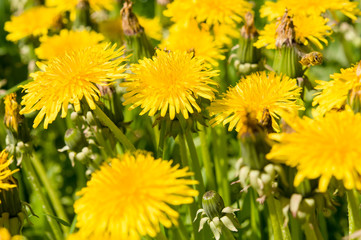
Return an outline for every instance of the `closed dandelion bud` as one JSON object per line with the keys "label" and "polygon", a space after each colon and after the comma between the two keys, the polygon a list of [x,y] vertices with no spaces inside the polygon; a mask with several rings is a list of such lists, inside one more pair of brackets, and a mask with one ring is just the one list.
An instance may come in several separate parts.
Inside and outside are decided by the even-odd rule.
{"label": "closed dandelion bud", "polygon": [[149,58],[154,55],[155,51],[144,31],[144,29],[139,23],[138,19],[132,11],[132,2],[125,1],[122,10],[121,8],[122,24],[122,28],[126,39],[126,43],[128,51],[132,54],[130,58],[130,62],[134,63],[138,62],[139,59],[143,59],[145,57]]}
{"label": "closed dandelion bud", "polygon": [[276,47],[278,50],[275,55],[273,69],[279,74],[284,74],[292,78],[302,77],[303,75],[302,66],[299,61],[301,60],[297,50],[297,44],[295,40],[295,34],[293,22],[292,17],[288,16],[288,12],[286,11],[282,18],[280,23],[276,31]]}
{"label": "closed dandelion bud", "polygon": [[71,128],[66,131],[64,138],[65,143],[69,148],[69,149],[73,151],[77,151],[81,149],[85,146],[86,142],[84,135],[79,129],[75,128]]}
{"label": "closed dandelion bud", "polygon": [[211,219],[212,219],[215,217],[221,217],[223,208],[225,207],[224,202],[221,196],[216,192],[212,190],[213,191],[209,191],[204,194],[202,200],[202,206],[207,216]]}
{"label": "closed dandelion bud", "polygon": [[233,62],[233,64],[238,72],[243,75],[246,75],[250,73],[255,71],[260,70],[259,63],[261,59],[261,50],[255,47],[254,44],[257,40],[258,34],[257,30],[254,25],[254,18],[252,13],[248,12],[245,16],[245,23],[241,30],[241,36],[238,44],[232,50],[231,55],[229,61]]}

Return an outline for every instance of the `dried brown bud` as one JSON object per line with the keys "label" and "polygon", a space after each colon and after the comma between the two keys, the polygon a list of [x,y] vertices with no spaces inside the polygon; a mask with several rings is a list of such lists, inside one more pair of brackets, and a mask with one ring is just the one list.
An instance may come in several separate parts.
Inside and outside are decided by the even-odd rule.
{"label": "dried brown bud", "polygon": [[276,34],[277,35],[276,40],[276,46],[277,48],[281,48],[283,46],[291,46],[294,44],[295,40],[295,34],[293,22],[292,17],[291,18],[288,14],[287,8],[285,12],[285,13],[281,19],[280,22],[279,26],[277,27]]}
{"label": "dried brown bud", "polygon": [[255,29],[254,21],[254,17],[252,13],[251,12],[247,12],[245,16],[245,23],[243,27],[241,29],[241,33],[242,37],[246,38],[247,39],[252,39],[258,36],[258,33],[256,27]]}
{"label": "dried brown bud", "polygon": [[144,28],[140,25],[138,20],[136,16],[132,11],[132,2],[125,1],[121,10],[120,13],[122,17],[122,26],[124,34],[128,36],[133,36],[138,34],[144,32]]}

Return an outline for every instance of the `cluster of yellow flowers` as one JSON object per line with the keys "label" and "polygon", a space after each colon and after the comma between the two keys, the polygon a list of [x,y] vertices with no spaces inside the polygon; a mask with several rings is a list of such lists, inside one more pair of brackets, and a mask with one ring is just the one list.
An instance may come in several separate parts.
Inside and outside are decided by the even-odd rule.
{"label": "cluster of yellow flowers", "polygon": [[[32,81],[22,86],[23,92],[20,114],[27,114],[38,111],[32,127],[36,128],[44,119],[44,129],[55,120],[61,111],[61,118],[66,118],[70,103],[76,112],[80,112],[84,103],[92,110],[96,109],[101,95],[100,86],[116,85],[124,88],[123,105],[130,105],[129,110],[141,108],[140,115],[167,117],[171,120],[190,119],[194,113],[209,112],[210,118],[209,124],[213,126],[220,124],[227,125],[229,131],[235,130],[241,135],[249,131],[247,121],[250,116],[259,124],[269,121],[274,142],[271,152],[266,156],[269,160],[298,168],[293,184],[298,185],[305,179],[319,179],[319,190],[325,193],[332,177],[342,181],[346,189],[361,188],[361,151],[357,144],[361,138],[361,115],[352,111],[355,102],[360,103],[361,75],[361,62],[352,67],[331,75],[331,81],[317,81],[317,91],[313,104],[313,119],[308,117],[298,118],[299,112],[305,109],[301,96],[302,90],[297,81],[283,74],[261,71],[242,77],[237,84],[224,93],[218,93],[219,61],[224,60],[225,46],[230,45],[233,39],[240,37],[237,28],[246,13],[252,11],[252,5],[244,0],[174,0],[163,13],[173,21],[165,38],[159,19],[138,18],[147,35],[160,43],[153,57],[141,59],[136,63],[127,66],[128,57],[124,48],[108,42],[106,36],[87,28],[72,30],[63,29],[52,35],[48,33],[49,29],[61,28],[61,20],[65,11],[74,12],[79,4],[87,2],[93,11],[113,9],[115,0],[100,1],[96,0],[83,1],[75,0],[47,0],[46,6],[34,7],[11,19],[4,27],[9,32],[7,39],[15,42],[26,37],[39,37],[40,44],[35,50],[36,56],[43,61],[36,64],[40,70],[30,74]],[[170,206],[190,204],[199,193],[190,186],[198,184],[196,180],[187,179],[194,174],[189,172],[187,167],[180,168],[171,161],[156,159],[148,152],[136,151],[111,159],[92,174],[92,178],[78,194],[79,198],[74,205],[79,232],[72,235],[68,239],[139,239],[143,236],[156,237],[160,230],[160,224],[168,228],[177,224],[179,213]],[[356,2],[336,0],[306,1],[280,0],[275,2],[267,1],[260,11],[262,17],[266,17],[269,22],[261,32],[255,47],[276,48],[276,30],[285,11],[292,17],[295,31],[295,40],[302,45],[313,44],[322,50],[332,32],[330,21],[326,16],[329,11],[339,11],[354,21],[360,13]],[[9,113],[5,123],[18,131],[15,119],[19,119],[19,106],[10,104],[16,100],[13,94],[4,100]],[[12,160],[7,160],[7,154],[3,151],[0,155],[0,181],[15,173],[7,168]],[[285,120],[293,131],[281,132],[281,119]],[[14,186],[0,182],[0,189],[6,189]],[[200,101],[208,102],[210,107],[204,107]]]}

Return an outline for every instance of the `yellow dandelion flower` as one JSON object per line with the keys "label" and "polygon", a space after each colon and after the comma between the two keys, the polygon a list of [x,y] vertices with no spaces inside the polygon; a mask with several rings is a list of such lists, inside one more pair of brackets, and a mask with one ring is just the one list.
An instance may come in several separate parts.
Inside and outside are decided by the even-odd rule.
{"label": "yellow dandelion flower", "polygon": [[162,38],[162,28],[159,17],[156,17],[152,19],[147,18],[140,16],[136,17],[138,18],[139,24],[143,27],[145,32],[147,36],[153,39],[160,41]]}
{"label": "yellow dandelion flower", "polygon": [[301,1],[295,0],[278,0],[277,2],[267,1],[265,3],[260,9],[261,17],[267,17],[271,21],[278,18],[283,16],[285,9],[289,11],[290,15],[297,14],[301,13],[305,15],[320,15],[328,10],[333,11],[339,11],[350,18],[356,20],[357,16],[361,13],[357,2],[353,2],[345,0],[318,0],[320,1],[308,0]]}
{"label": "yellow dandelion flower", "polygon": [[174,24],[169,30],[169,36],[165,39],[161,45],[161,49],[162,48],[173,50],[188,51],[194,51],[196,56],[202,57],[208,62],[214,66],[218,66],[217,60],[222,60],[226,57],[222,53],[221,46],[222,48],[222,42],[216,42],[214,38],[210,32],[207,26],[203,25],[200,29],[198,26],[198,23],[194,21],[189,21],[184,24]]}
{"label": "yellow dandelion flower", "polygon": [[213,30],[214,34],[215,42],[223,44],[229,46],[232,44],[232,39],[239,39],[241,35],[241,33],[239,29],[235,23],[231,23],[233,24],[217,24],[213,26]]}
{"label": "yellow dandelion flower", "polygon": [[4,228],[0,228],[0,240],[25,240],[25,237],[24,237],[20,235],[11,236],[10,231],[9,233],[8,229]]}
{"label": "yellow dandelion flower", "polygon": [[8,160],[8,154],[5,149],[0,154],[0,190],[8,190],[8,189],[16,187],[16,184],[13,184],[14,181],[9,181],[9,178],[12,178],[12,175],[17,172],[20,170],[18,169],[14,170],[10,170],[9,167],[9,166],[13,161],[13,157],[10,157]]}
{"label": "yellow dandelion flower", "polygon": [[331,81],[315,81],[319,85],[314,88],[321,91],[315,94],[312,105],[317,107],[314,113],[322,115],[329,111],[333,109],[339,109],[345,104],[348,97],[350,98],[350,103],[352,103],[357,96],[361,101],[361,97],[359,93],[361,89],[361,61],[357,64],[350,68],[345,69],[341,69],[341,73],[335,73],[330,76]]}
{"label": "yellow dandelion flower", "polygon": [[[61,11],[74,11],[79,3],[80,2],[85,0],[46,0],[46,5],[50,7],[55,7]],[[100,10],[105,9],[110,11],[114,9],[114,6],[116,2],[115,0],[88,0],[91,10],[92,8],[95,12]]]}
{"label": "yellow dandelion flower", "polygon": [[6,95],[4,100],[5,108],[4,122],[7,127],[14,130],[16,131],[14,132],[18,132],[18,127],[20,122],[21,124],[22,120],[22,116],[19,114],[20,108],[20,107],[16,100],[16,93],[12,93],[8,95]]}
{"label": "yellow dandelion flower", "polygon": [[94,102],[98,100],[100,93],[95,84],[103,86],[112,83],[117,79],[124,77],[124,65],[120,65],[125,61],[124,54],[124,47],[117,49],[115,44],[110,47],[110,44],[100,44],[95,46],[66,52],[66,54],[50,59],[46,64],[38,62],[38,65],[41,70],[30,75],[35,80],[23,86],[26,93],[21,103],[24,107],[20,113],[24,114],[39,110],[40,111],[34,121],[33,127],[36,128],[45,116],[44,125],[45,129],[55,120],[60,110],[62,110],[61,118],[65,118],[67,114],[68,104],[73,104],[75,111],[80,111],[80,100],[84,97],[90,108],[94,110],[96,106]]}
{"label": "yellow dandelion flower", "polygon": [[273,73],[259,72],[261,73],[254,73],[241,80],[236,86],[229,89],[221,98],[214,101],[209,108],[211,116],[215,116],[210,122],[213,126],[221,123],[224,125],[229,124],[228,129],[230,131],[235,128],[236,131],[241,133],[246,132],[247,128],[244,123],[247,119],[248,114],[251,113],[260,123],[263,119],[265,111],[269,112],[272,122],[272,126],[277,131],[279,127],[276,121],[282,115],[289,112],[294,113],[300,110],[304,109],[300,102],[299,95],[300,97],[301,88],[297,86],[295,79],[292,79],[286,76],[280,76]]}
{"label": "yellow dandelion flower", "polygon": [[251,11],[252,5],[246,1],[242,0],[176,0],[171,3],[167,5],[167,10],[165,11],[165,15],[171,17],[172,21],[177,22],[182,22],[189,19],[194,18],[200,23],[205,21],[208,25],[221,24],[230,24],[234,22],[240,23],[242,19],[241,16],[244,16],[247,12]]}
{"label": "yellow dandelion flower", "polygon": [[361,114],[354,114],[351,110],[339,112],[331,112],[320,118],[312,119],[305,117],[301,119],[290,122],[288,122],[294,131],[291,133],[284,133],[279,137],[280,142],[274,145],[271,151],[266,157],[276,162],[281,162],[293,167],[297,167],[297,172],[293,185],[298,186],[305,178],[312,179],[319,178],[319,189],[322,193],[326,191],[330,180],[333,175],[337,180],[342,180],[346,189],[352,189],[354,188],[361,189],[361,166],[360,162],[361,156],[361,150],[359,146],[361,139]]}
{"label": "yellow dandelion flower", "polygon": [[[307,16],[302,14],[293,16],[293,21],[295,32],[295,36],[296,42],[301,43],[299,44],[308,45],[310,41],[319,48],[323,49],[322,43],[328,44],[326,37],[331,35],[332,31],[331,27],[327,25],[328,19],[320,16],[315,15],[311,15]],[[265,47],[268,49],[276,49],[276,40],[277,36],[276,31],[280,21],[267,24],[264,29],[259,32],[260,35],[257,42],[254,45],[258,48]]]}
{"label": "yellow dandelion flower", "polygon": [[106,164],[101,167],[99,171],[93,173],[92,178],[82,190],[77,194],[83,196],[75,202],[74,207],[77,217],[80,236],[104,236],[108,239],[122,239],[137,240],[144,236],[155,237],[160,230],[159,223],[168,228],[177,224],[179,213],[169,206],[193,203],[193,198],[199,193],[188,185],[197,184],[197,181],[184,178],[192,175],[187,168],[179,169],[179,165],[172,166],[172,161],[167,161],[160,159],[154,159],[150,153],[137,152],[133,155],[128,153],[118,158],[112,159],[110,164]]}
{"label": "yellow dandelion flower", "polygon": [[123,105],[132,104],[130,110],[139,106],[143,109],[140,114],[141,116],[149,111],[148,115],[153,116],[158,110],[163,117],[169,112],[170,119],[174,119],[176,114],[181,113],[187,120],[189,113],[193,113],[194,109],[199,113],[201,109],[195,100],[200,97],[210,100],[214,99],[216,90],[209,85],[218,85],[210,78],[218,75],[217,71],[213,71],[204,63],[204,59],[192,56],[194,54],[181,51],[168,52],[157,50],[156,55],[152,59],[146,58],[139,60],[139,64],[133,64],[130,69],[134,74],[127,75],[127,81],[121,85],[126,87],[128,92],[124,94],[125,101]]}
{"label": "yellow dandelion flower", "polygon": [[94,46],[100,42],[104,40],[104,35],[100,34],[93,31],[83,30],[79,31],[75,31],[64,29],[62,29],[59,35],[48,36],[44,36],[39,39],[41,43],[39,47],[35,49],[36,55],[41,59],[50,59],[50,58],[62,55],[67,51],[70,51],[78,49],[83,48]]}
{"label": "yellow dandelion flower", "polygon": [[60,17],[58,9],[53,8],[49,8],[41,6],[37,6],[32,8],[25,11],[19,16],[12,16],[10,21],[6,22],[4,28],[9,33],[6,37],[7,40],[15,42],[19,40],[28,36],[37,36],[47,34],[48,30],[56,25]]}

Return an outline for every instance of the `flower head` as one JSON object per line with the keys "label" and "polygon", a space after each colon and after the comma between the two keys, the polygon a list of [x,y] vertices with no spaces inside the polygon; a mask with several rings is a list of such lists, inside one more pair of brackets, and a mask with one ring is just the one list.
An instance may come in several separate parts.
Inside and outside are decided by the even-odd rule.
{"label": "flower head", "polygon": [[[300,44],[307,45],[311,42],[319,48],[323,49],[322,43],[327,44],[328,42],[326,38],[327,36],[331,35],[331,27],[327,25],[328,19],[322,17],[317,15],[309,15],[300,14],[292,16],[293,21],[295,34],[295,38],[296,42]],[[276,47],[277,29],[280,24],[280,20],[276,22],[272,22],[266,25],[263,30],[259,31],[260,35],[257,42],[254,45],[258,48],[264,47],[264,46],[268,49],[275,49]]]}
{"label": "flower head", "polygon": [[44,36],[40,38],[41,45],[34,51],[40,59],[50,59],[50,58],[62,55],[67,51],[94,46],[100,42],[104,40],[104,35],[91,31],[85,30],[77,31],[62,29],[59,35],[48,36]]}
{"label": "flower head", "polygon": [[16,132],[18,132],[18,127],[20,122],[21,124],[22,120],[22,116],[19,114],[20,108],[20,107],[16,100],[16,93],[12,93],[8,95],[4,98],[5,110],[4,120],[5,124],[8,128],[12,129]]}
{"label": "flower head", "polygon": [[159,223],[168,228],[177,224],[179,213],[169,206],[174,205],[188,204],[193,202],[193,197],[198,195],[197,191],[192,189],[189,185],[198,183],[194,180],[184,178],[192,175],[187,168],[179,169],[179,165],[172,166],[172,161],[167,161],[160,159],[154,159],[149,153],[137,152],[133,154],[125,154],[119,158],[112,159],[110,164],[103,165],[100,170],[94,173],[91,180],[87,183],[87,187],[84,188],[77,194],[83,196],[73,204],[78,217],[78,225],[80,235],[87,236],[104,236],[113,239],[132,239],[136,240],[143,236],[155,237],[160,230]]}
{"label": "flower head", "polygon": [[12,16],[10,21],[5,23],[4,29],[9,32],[6,38],[7,40],[15,42],[21,39],[31,35],[36,36],[42,35],[47,33],[48,29],[55,26],[59,19],[60,15],[58,10],[54,8],[49,8],[41,6],[37,6],[32,8],[25,11],[19,16]]}
{"label": "flower head", "polygon": [[203,24],[199,29],[198,23],[194,20],[184,23],[174,24],[169,30],[169,36],[163,42],[161,46],[163,48],[173,50],[190,51],[194,51],[196,56],[199,56],[203,58],[214,66],[217,66],[218,64],[217,60],[222,60],[225,58],[221,50],[223,42],[214,41],[216,40],[209,31],[209,27]]}
{"label": "flower head", "polygon": [[350,189],[356,188],[361,189],[361,166],[360,162],[361,156],[361,150],[359,146],[361,139],[361,114],[355,114],[350,110],[339,112],[331,112],[322,117],[312,119],[305,117],[302,119],[294,119],[288,123],[294,131],[290,133],[285,133],[280,136],[280,142],[274,145],[271,151],[267,156],[267,158],[277,162],[281,162],[293,167],[297,167],[297,173],[295,177],[294,185],[297,186],[306,178],[313,179],[320,177],[319,184],[319,190],[323,192],[327,191],[328,183],[333,176],[337,179],[343,181],[345,188]]}
{"label": "flower head", "polygon": [[139,60],[139,64],[133,64],[131,67],[132,74],[127,75],[127,81],[121,85],[127,88],[127,92],[124,96],[125,100],[124,105],[131,104],[130,110],[139,106],[143,109],[140,114],[143,115],[149,111],[149,116],[153,116],[158,110],[163,117],[169,112],[170,119],[174,119],[176,114],[180,113],[187,119],[190,113],[194,113],[194,109],[200,113],[201,109],[195,100],[200,97],[210,100],[214,98],[215,89],[209,85],[218,85],[210,78],[218,75],[217,71],[213,71],[204,63],[204,59],[192,56],[194,54],[181,51],[168,52],[157,50],[156,55],[152,59],[146,58]]}
{"label": "flower head", "polygon": [[23,86],[26,93],[21,103],[24,107],[20,113],[24,114],[39,110],[40,111],[34,121],[34,127],[37,127],[45,116],[44,128],[47,128],[49,123],[52,123],[56,118],[60,110],[62,110],[61,117],[66,117],[69,103],[74,105],[75,111],[80,111],[80,101],[84,97],[90,108],[94,110],[96,106],[94,102],[98,100],[100,94],[99,90],[95,84],[102,85],[107,85],[124,76],[124,65],[122,65],[125,59],[123,56],[124,52],[124,47],[117,49],[115,44],[110,48],[110,44],[100,44],[95,46],[69,51],[63,55],[50,59],[46,64],[38,62],[38,65],[41,70],[30,75],[35,80]]}
{"label": "flower head", "polygon": [[[76,9],[76,7],[79,3],[80,2],[85,0],[46,0],[46,5],[51,7],[55,7],[62,11],[72,11]],[[114,0],[88,0],[90,6],[94,11],[98,11],[103,9],[112,10],[114,9],[114,4],[117,2]]]}
{"label": "flower head", "polygon": [[324,13],[328,10],[333,11],[339,11],[354,20],[356,20],[356,16],[361,13],[356,2],[353,2],[345,0],[321,0],[317,1],[309,0],[300,1],[296,0],[279,0],[275,2],[271,1],[266,1],[262,7],[260,11],[261,13],[261,17],[267,17],[271,21],[282,16],[286,8],[289,11],[291,15],[301,13],[305,15],[310,15],[319,16]]}
{"label": "flower head", "polygon": [[247,122],[250,114],[260,122],[264,121],[265,112],[268,112],[271,118],[273,128],[277,131],[278,127],[276,120],[286,112],[295,112],[303,109],[299,99],[301,88],[297,86],[295,79],[291,79],[286,76],[280,76],[273,73],[259,72],[261,73],[254,73],[241,80],[236,86],[229,89],[221,98],[213,101],[210,107],[210,114],[215,116],[211,121],[212,125],[223,123],[223,125],[229,124],[228,130],[230,131],[235,128],[237,132],[243,133],[247,131],[247,126],[243,123]]}
{"label": "flower head", "polygon": [[176,0],[166,6],[169,8],[165,11],[166,15],[170,17],[175,22],[184,22],[184,20],[188,20],[194,18],[200,23],[205,21],[208,25],[219,24],[229,24],[233,22],[241,22],[242,18],[241,17],[247,12],[251,10],[251,4],[246,1],[242,0]]}
{"label": "flower head", "polygon": [[329,111],[333,109],[340,109],[346,104],[346,100],[349,98],[349,103],[351,106],[354,100],[361,100],[361,60],[358,64],[346,69],[341,69],[341,73],[336,73],[331,75],[331,81],[315,81],[319,84],[314,88],[321,91],[315,94],[316,95],[312,102],[313,106],[317,106],[314,112],[314,116],[318,114],[322,115]]}
{"label": "flower head", "polygon": [[12,174],[19,171],[19,169],[14,170],[10,170],[9,167],[9,166],[13,161],[13,157],[10,157],[8,160],[8,153],[4,149],[0,154],[0,190],[8,190],[8,189],[16,187],[17,185],[12,182],[14,182],[12,179]]}

